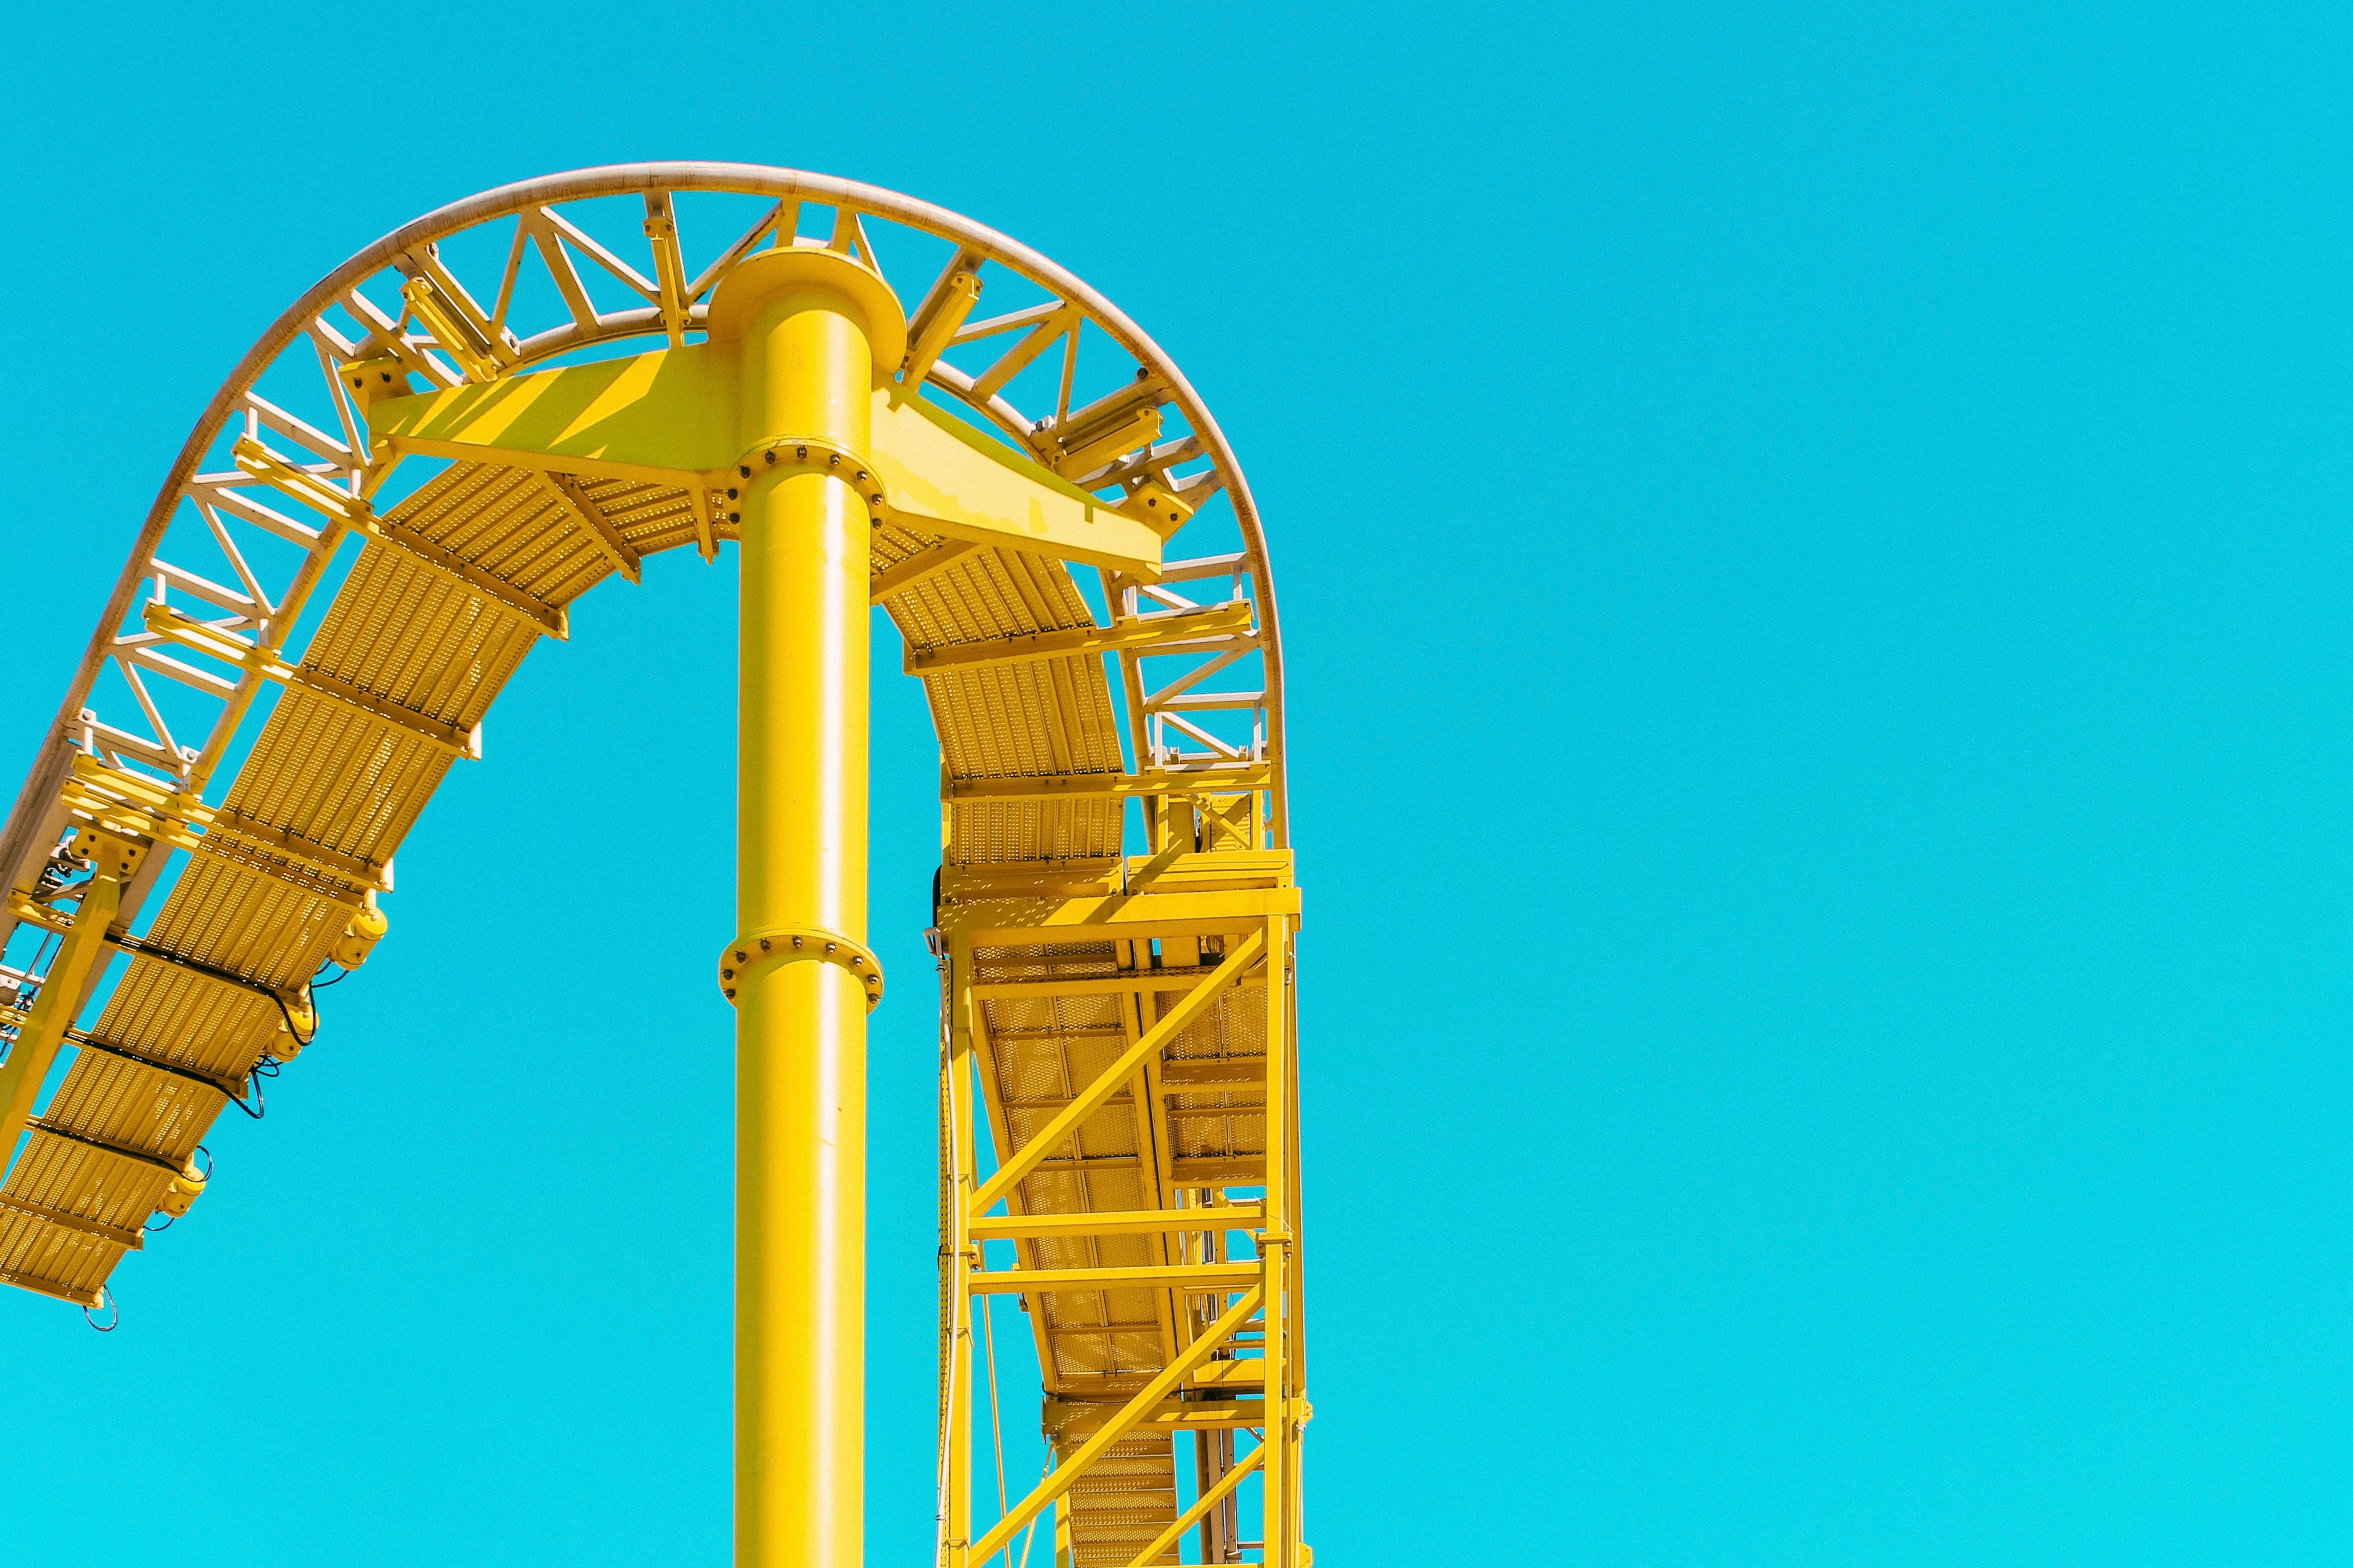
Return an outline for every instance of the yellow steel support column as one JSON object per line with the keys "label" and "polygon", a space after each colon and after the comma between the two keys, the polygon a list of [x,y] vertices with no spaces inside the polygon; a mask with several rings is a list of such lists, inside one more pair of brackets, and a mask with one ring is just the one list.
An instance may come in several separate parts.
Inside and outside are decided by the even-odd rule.
{"label": "yellow steel support column", "polygon": [[[737,485],[742,520],[738,947],[771,940],[831,961],[754,963],[737,973],[736,1562],[747,1568],[854,1568],[861,1562],[867,986],[839,954],[863,952],[867,922],[870,510],[848,464],[834,473],[760,454]],[[712,341],[740,342],[739,450],[797,436],[860,454],[870,445],[875,342],[904,325],[875,317],[896,302],[847,256],[804,249],[766,252],[742,264],[712,307]]]}
{"label": "yellow steel support column", "polygon": [[1266,1163],[1264,1228],[1260,1232],[1264,1303],[1263,1380],[1268,1418],[1261,1445],[1262,1561],[1270,1568],[1293,1568],[1289,1523],[1292,1489],[1296,1485],[1294,1451],[1292,1445],[1291,1368],[1288,1364],[1291,1263],[1293,1237],[1288,1175],[1292,1131],[1284,1087],[1290,1075],[1288,1036],[1283,1002],[1288,932],[1286,917],[1271,917],[1262,930],[1266,952]]}

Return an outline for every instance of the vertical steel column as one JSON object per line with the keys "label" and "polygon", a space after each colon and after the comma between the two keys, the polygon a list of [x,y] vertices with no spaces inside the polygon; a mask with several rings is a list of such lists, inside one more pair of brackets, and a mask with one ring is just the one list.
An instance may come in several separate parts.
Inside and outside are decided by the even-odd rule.
{"label": "vertical steel column", "polygon": [[1291,1076],[1290,1041],[1284,1001],[1288,963],[1288,919],[1280,915],[1270,918],[1265,926],[1267,1103],[1264,1218],[1260,1238],[1263,1270],[1263,1384],[1266,1411],[1261,1473],[1262,1562],[1270,1568],[1293,1568],[1289,1525],[1291,1491],[1295,1483],[1290,1353],[1290,1289],[1294,1223],[1290,1203],[1290,1152],[1293,1132],[1286,1086]]}
{"label": "vertical steel column", "polygon": [[944,1371],[948,1376],[942,1440],[944,1445],[943,1477],[945,1489],[943,1568],[961,1568],[968,1562],[972,1523],[970,1497],[972,1397],[975,1361],[984,1352],[973,1330],[968,1275],[978,1267],[978,1248],[971,1239],[970,1211],[976,1183],[977,1115],[975,1013],[979,1004],[970,994],[972,963],[970,941],[960,932],[949,940],[949,1046],[944,1064],[945,1104],[950,1122],[944,1174],[948,1183],[942,1249]]}
{"label": "vertical steel column", "polygon": [[[862,1561],[866,998],[860,978],[833,961],[757,963],[738,981],[736,1379],[736,1562],[745,1568],[855,1568]],[[868,921],[869,510],[846,476],[779,463],[742,481],[738,931],[800,927],[864,943]],[[861,268],[839,254],[782,248],[746,260],[713,310],[712,338],[740,337],[742,447],[798,436],[862,453],[871,442],[873,337],[886,334]]]}

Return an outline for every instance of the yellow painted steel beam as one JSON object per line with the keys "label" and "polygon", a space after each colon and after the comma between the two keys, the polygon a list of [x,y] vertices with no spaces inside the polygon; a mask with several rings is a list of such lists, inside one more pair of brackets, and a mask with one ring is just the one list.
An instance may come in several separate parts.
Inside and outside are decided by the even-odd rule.
{"label": "yellow painted steel beam", "polygon": [[[1131,1430],[1148,1430],[1159,1432],[1260,1429],[1267,1419],[1265,1403],[1258,1398],[1203,1400],[1163,1399],[1135,1422]],[[1043,1423],[1050,1435],[1065,1438],[1085,1436],[1099,1430],[1124,1407],[1115,1403],[1058,1399],[1048,1404]],[[1199,1373],[1208,1370],[1251,1363],[1213,1361],[1198,1369],[1189,1382],[1200,1383]]]}
{"label": "yellow painted steel beam", "polygon": [[1102,626],[1088,626],[1026,634],[983,641],[946,646],[921,653],[908,651],[902,663],[906,674],[919,676],[994,668],[1074,655],[1166,647],[1247,636],[1251,630],[1253,609],[1247,602],[1235,602]]}
{"label": "yellow painted steel beam", "polygon": [[[871,518],[982,545],[1018,549],[1122,572],[1146,583],[1158,580],[1163,539],[1151,523],[1089,493],[903,388],[887,384],[872,390],[860,441],[827,450],[820,429],[772,430],[741,440],[739,349],[716,333],[710,342],[404,396],[374,398],[367,412],[379,458],[415,454],[680,487],[692,493],[744,487],[800,437],[825,456],[843,456],[842,479],[864,472],[860,504]],[[860,289],[862,308],[881,315],[890,296],[878,283]],[[885,341],[877,351],[888,354],[903,344]]]}
{"label": "yellow painted steel beam", "polygon": [[[1184,989],[1200,977],[1203,972],[1160,969],[1134,969],[1107,975],[1076,976],[1025,981],[986,982],[974,984],[973,994],[981,1000],[1035,1001],[1062,996],[1126,994]],[[1262,977],[1247,973],[1234,984],[1242,989],[1264,983]]]}
{"label": "yellow painted steel beam", "polygon": [[26,896],[12,889],[5,896],[9,917],[60,935],[70,931],[73,922],[72,918],[46,905],[36,903]]}
{"label": "yellow painted steel beam", "polygon": [[948,538],[872,576],[870,583],[870,599],[877,605],[929,579],[970,556],[982,547],[967,540]]}
{"label": "yellow painted steel beam", "polygon": [[540,633],[561,642],[569,639],[568,609],[542,603],[507,584],[494,574],[435,544],[416,531],[362,511],[353,526],[369,543],[395,548],[409,559],[431,568],[449,583],[507,611]]}
{"label": "yellow painted steel beam", "polygon": [[968,1233],[976,1239],[995,1239],[1188,1233],[1250,1228],[1262,1220],[1263,1206],[1254,1204],[1155,1211],[1114,1211],[1021,1215],[971,1219]]}
{"label": "yellow painted steel beam", "polygon": [[490,351],[491,340],[440,297],[430,277],[411,277],[401,291],[413,315],[431,331],[437,345],[457,361],[470,377],[481,380],[496,374],[504,365]]}
{"label": "yellow painted steel beam", "polygon": [[1046,1156],[1060,1146],[1082,1123],[1124,1087],[1145,1061],[1161,1053],[1191,1022],[1214,1003],[1225,987],[1257,963],[1265,947],[1263,931],[1251,933],[1215,971],[1201,979],[1175,1008],[1161,1016],[1148,1031],[993,1174],[974,1197],[970,1210],[976,1217],[983,1215]]}
{"label": "yellow painted steel beam", "polygon": [[[89,818],[108,832],[149,840],[160,847],[224,859],[256,872],[273,876],[331,900],[356,909],[364,903],[364,889],[381,889],[381,879],[340,869],[282,845],[286,835],[243,835],[235,827],[216,822],[204,832],[194,832],[168,815],[152,816],[97,792],[77,780],[69,780],[58,797],[70,812]],[[281,863],[271,864],[269,857],[280,858]]]}
{"label": "yellow painted steel beam", "polygon": [[58,1123],[45,1116],[28,1118],[24,1126],[35,1133],[96,1150],[116,1158],[176,1176],[182,1173],[186,1167],[167,1158],[146,1150],[120,1143]]}
{"label": "yellow painted steel beam", "polygon": [[977,1178],[976,1022],[980,1012],[968,993],[973,957],[968,941],[953,932],[944,933],[949,971],[944,1004],[946,1038],[941,1088],[943,1126],[942,1245],[940,1248],[940,1373],[944,1382],[941,1483],[946,1489],[935,1543],[939,1558],[946,1559],[968,1544],[971,1528],[970,1481],[974,1357],[976,1349],[971,1299],[955,1281],[978,1258],[969,1226],[970,1195]]}
{"label": "yellow painted steel beam", "polygon": [[1262,1279],[1264,1269],[1257,1262],[1233,1265],[1204,1264],[1059,1269],[1014,1269],[966,1274],[965,1288],[975,1294],[1042,1293],[1061,1290],[1133,1289],[1172,1289],[1196,1294],[1227,1293],[1249,1288]]}
{"label": "yellow painted steel beam", "polygon": [[[1270,1420],[1264,1431],[1262,1557],[1269,1568],[1293,1568],[1297,1561],[1297,1368],[1293,1357],[1296,1217],[1292,1209],[1291,1105],[1286,1094],[1270,1092],[1264,1115],[1266,1157],[1264,1227],[1258,1234],[1266,1325],[1262,1368]],[[1281,1086],[1290,1081],[1288,1017],[1285,1002],[1290,962],[1287,921],[1271,916],[1263,929],[1271,983],[1265,993],[1267,1076],[1269,1085]]]}
{"label": "yellow painted steel beam", "polygon": [[1149,771],[1133,774],[1110,773],[951,781],[943,790],[943,801],[955,805],[1003,802],[1218,794],[1271,787],[1272,773],[1270,763],[1240,763],[1233,766],[1177,771]]}
{"label": "yellow painted steel beam", "polygon": [[243,1078],[232,1083],[182,1066],[147,1057],[100,1039],[77,1028],[68,1030],[66,1038],[79,1050],[91,1052],[137,1066],[148,1071],[213,1090],[225,1098],[241,1099],[250,1078]]}
{"label": "yellow painted steel beam", "polygon": [[[1027,924],[1009,923],[1008,911],[990,909],[991,924],[970,931],[976,945],[994,945],[1008,942],[1084,940],[1076,932],[1115,934],[1115,940],[1141,941],[1148,936],[1180,934],[1245,934],[1271,914],[1296,918],[1302,906],[1299,889],[1288,888],[1205,893],[1107,894],[1062,900],[1033,911],[1035,917]],[[1050,939],[1033,933],[1054,932]]]}
{"label": "yellow painted steel beam", "polygon": [[1061,861],[943,867],[942,895],[948,900],[1015,898],[1054,898],[1187,891],[1250,890],[1292,885],[1289,852],[1224,850],[1207,854],[1170,847],[1150,856],[1109,856]]}
{"label": "yellow painted steel beam", "polygon": [[371,397],[366,409],[374,457],[416,454],[670,485],[688,485],[729,467],[747,444],[737,441],[742,352],[735,342],[684,346],[417,394]]}
{"label": "yellow painted steel beam", "polygon": [[878,396],[873,458],[886,486],[885,516],[911,527],[988,545],[1014,548],[1115,571],[1132,571],[1144,582],[1158,581],[1163,536],[1147,522],[1106,503],[922,398],[893,394]]}
{"label": "yellow painted steel beam", "polygon": [[611,522],[592,497],[588,495],[575,476],[550,469],[541,475],[591,542],[632,584],[641,582],[641,557]]}
{"label": "yellow painted steel beam", "polygon": [[1265,1088],[1263,1058],[1254,1062],[1246,1058],[1174,1059],[1162,1065],[1162,1082],[1170,1089],[1214,1087],[1232,1092]]}
{"label": "yellow painted steel beam", "polygon": [[134,1251],[143,1249],[143,1232],[108,1225],[16,1196],[0,1194],[0,1210],[39,1219],[46,1223],[95,1237]]}
{"label": "yellow painted steel beam", "polygon": [[902,386],[918,387],[965,322],[984,288],[977,273],[976,259],[960,251],[910,322],[910,339],[907,356],[900,375]]}

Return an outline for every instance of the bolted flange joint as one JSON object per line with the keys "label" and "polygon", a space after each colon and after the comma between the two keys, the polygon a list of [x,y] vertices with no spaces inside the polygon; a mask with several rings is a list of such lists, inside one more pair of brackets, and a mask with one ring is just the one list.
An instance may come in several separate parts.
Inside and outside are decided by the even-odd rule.
{"label": "bolted flange joint", "polygon": [[870,1014],[880,1003],[883,991],[883,973],[878,959],[868,948],[841,933],[807,925],[765,928],[740,935],[723,952],[719,965],[720,989],[732,1005],[745,976],[759,966],[771,963],[819,962],[834,963],[859,979],[864,990]]}
{"label": "bolted flange joint", "polygon": [[708,475],[705,483],[726,498],[729,521],[740,523],[740,493],[762,479],[795,473],[818,473],[839,479],[854,490],[870,514],[870,523],[879,528],[887,519],[887,490],[871,461],[849,447],[820,437],[789,436],[765,439],[745,451],[732,467]]}

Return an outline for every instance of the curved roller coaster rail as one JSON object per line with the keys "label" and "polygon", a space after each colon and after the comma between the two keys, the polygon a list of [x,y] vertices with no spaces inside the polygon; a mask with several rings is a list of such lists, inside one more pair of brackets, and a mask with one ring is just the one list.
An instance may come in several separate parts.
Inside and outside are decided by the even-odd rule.
{"label": "curved roller coaster rail", "polygon": [[[0,1282],[106,1311],[118,1264],[197,1202],[212,1173],[198,1145],[232,1101],[248,1113],[320,1031],[312,986],[385,938],[396,850],[446,772],[484,757],[484,711],[540,638],[566,638],[572,600],[670,548],[741,554],[738,905],[715,979],[737,1012],[736,1552],[745,1565],[855,1564],[861,1559],[866,1018],[886,989],[867,931],[869,606],[895,623],[939,734],[943,858],[929,942],[939,965],[942,1184],[939,1563],[1027,1563],[1042,1528],[1055,1563],[1308,1563],[1298,1500],[1304,1399],[1293,953],[1299,912],[1285,816],[1281,645],[1261,522],[1227,440],[1167,356],[1106,300],[1032,250],[946,211],[870,186],[780,169],[689,163],[595,169],[499,189],[432,213],[368,247],[303,296],[237,366],[174,464],[0,838]],[[975,1412],[974,1384],[1007,1297],[1026,1315],[1041,1370],[1048,1474],[1022,1498]]]}

